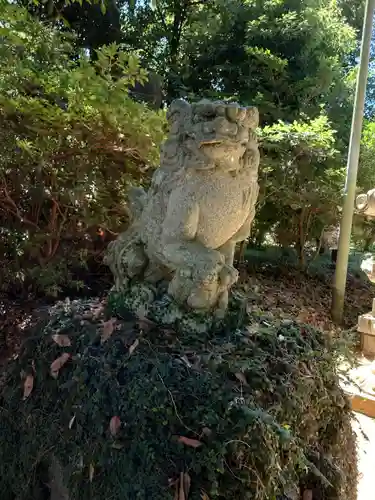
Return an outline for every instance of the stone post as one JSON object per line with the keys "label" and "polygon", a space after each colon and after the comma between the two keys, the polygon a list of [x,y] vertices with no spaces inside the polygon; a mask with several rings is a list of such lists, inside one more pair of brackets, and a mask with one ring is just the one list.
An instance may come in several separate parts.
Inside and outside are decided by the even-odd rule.
{"label": "stone post", "polygon": [[[372,311],[358,317],[358,331],[361,336],[361,349],[364,355],[371,356],[375,356],[375,299],[373,299],[372,307]],[[375,217],[375,189],[373,189],[364,194],[360,194],[356,199],[356,208],[358,212],[365,216],[373,218]],[[375,264],[373,264],[370,276],[375,278]]]}

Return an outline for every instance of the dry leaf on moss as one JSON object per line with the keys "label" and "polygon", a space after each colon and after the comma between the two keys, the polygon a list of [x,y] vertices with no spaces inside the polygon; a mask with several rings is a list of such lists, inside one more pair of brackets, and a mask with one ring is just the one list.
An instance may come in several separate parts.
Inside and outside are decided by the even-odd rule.
{"label": "dry leaf on moss", "polygon": [[178,441],[186,445],[187,446],[195,448],[201,447],[203,443],[201,441],[194,439],[189,438],[184,436],[179,436],[178,439]]}
{"label": "dry leaf on moss", "polygon": [[53,334],[52,337],[53,341],[61,347],[67,347],[71,346],[71,342],[68,336],[67,335],[57,334]]}
{"label": "dry leaf on moss", "polygon": [[179,486],[179,500],[186,500],[186,498],[184,490],[184,486],[183,473],[180,473]]}
{"label": "dry leaf on moss", "polygon": [[53,378],[57,379],[59,372],[59,371],[66,363],[69,359],[71,354],[67,353],[63,353],[62,355],[53,361],[50,367],[50,373]]}
{"label": "dry leaf on moss", "polygon": [[137,339],[136,339],[133,344],[129,347],[129,353],[131,356],[139,344],[139,340]]}
{"label": "dry leaf on moss", "polygon": [[33,375],[29,374],[26,378],[24,383],[24,387],[23,398],[24,400],[28,398],[31,393],[33,389],[34,383],[34,379]]}
{"label": "dry leaf on moss", "polygon": [[111,319],[103,323],[102,327],[101,342],[102,344],[108,340],[112,334],[113,333],[116,320],[115,318],[111,318]]}
{"label": "dry leaf on moss", "polygon": [[89,481],[91,482],[93,481],[94,473],[94,468],[93,464],[90,464],[89,469]]}
{"label": "dry leaf on moss", "polygon": [[248,383],[245,376],[242,372],[239,372],[235,373],[236,378],[243,384],[243,385],[248,386]]}
{"label": "dry leaf on moss", "polygon": [[120,429],[121,425],[121,421],[119,417],[117,416],[113,416],[110,421],[110,423],[109,427],[111,435],[114,437],[117,435]]}
{"label": "dry leaf on moss", "polygon": [[74,414],[73,417],[70,419],[69,424],[69,429],[71,429],[74,423],[76,417]]}
{"label": "dry leaf on moss", "polygon": [[188,498],[190,491],[191,483],[191,479],[188,473],[185,472],[183,475],[183,482],[184,492],[186,499]]}
{"label": "dry leaf on moss", "polygon": [[208,427],[204,427],[202,430],[202,435],[207,436],[205,437],[210,437],[212,435],[212,431]]}
{"label": "dry leaf on moss", "polygon": [[123,449],[125,445],[124,444],[119,442],[116,442],[111,445],[111,448],[118,450],[119,450]]}
{"label": "dry leaf on moss", "polygon": [[189,493],[190,491],[191,479],[188,473],[182,473],[181,471],[179,479],[175,482],[175,491],[174,500],[188,500]]}

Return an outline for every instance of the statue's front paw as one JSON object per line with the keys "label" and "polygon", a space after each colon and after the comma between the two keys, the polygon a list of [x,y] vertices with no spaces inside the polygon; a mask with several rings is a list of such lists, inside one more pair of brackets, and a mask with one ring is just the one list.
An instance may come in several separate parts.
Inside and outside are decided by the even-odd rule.
{"label": "statue's front paw", "polygon": [[219,273],[220,285],[228,289],[236,283],[238,279],[239,275],[238,271],[232,266],[225,264]]}

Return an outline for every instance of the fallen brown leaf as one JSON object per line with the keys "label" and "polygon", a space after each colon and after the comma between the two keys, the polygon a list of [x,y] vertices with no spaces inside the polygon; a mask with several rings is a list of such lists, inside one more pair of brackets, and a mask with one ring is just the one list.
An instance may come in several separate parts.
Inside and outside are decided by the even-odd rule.
{"label": "fallen brown leaf", "polygon": [[139,344],[139,340],[137,339],[136,339],[133,344],[129,347],[129,353],[131,356]]}
{"label": "fallen brown leaf", "polygon": [[33,389],[34,383],[34,379],[33,375],[29,374],[30,375],[27,375],[24,383],[24,387],[23,398],[24,400],[28,398],[31,393]]}
{"label": "fallen brown leaf", "polygon": [[53,361],[50,367],[50,373],[53,378],[57,379],[59,372],[59,371],[66,363],[69,359],[71,355],[68,353],[63,353],[62,355]]}
{"label": "fallen brown leaf", "polygon": [[53,341],[61,347],[67,347],[71,346],[71,342],[68,336],[67,335],[55,334],[52,336]]}
{"label": "fallen brown leaf", "polygon": [[138,318],[137,323],[138,326],[142,331],[147,332],[153,328],[153,327],[157,324],[145,317],[141,317],[143,318]]}
{"label": "fallen brown leaf", "polygon": [[179,436],[178,439],[178,441],[186,445],[187,446],[195,448],[201,447],[203,443],[201,441],[194,439],[189,438],[184,436]]}
{"label": "fallen brown leaf", "polygon": [[109,427],[111,435],[114,437],[117,435],[120,429],[121,425],[121,421],[119,417],[117,416],[113,416],[110,421],[110,423]]}
{"label": "fallen brown leaf", "polygon": [[242,372],[239,372],[235,373],[236,378],[243,384],[243,385],[248,386],[248,383],[245,376]]}
{"label": "fallen brown leaf", "polygon": [[102,327],[101,342],[102,344],[107,341],[112,334],[113,333],[116,320],[115,318],[111,318],[111,319],[105,322],[104,321]]}

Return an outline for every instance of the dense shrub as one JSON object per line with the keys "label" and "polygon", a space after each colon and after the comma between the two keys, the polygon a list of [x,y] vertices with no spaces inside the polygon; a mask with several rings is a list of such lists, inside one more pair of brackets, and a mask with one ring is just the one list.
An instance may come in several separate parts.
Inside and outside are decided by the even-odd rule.
{"label": "dense shrub", "polygon": [[272,233],[277,243],[284,247],[295,246],[303,264],[305,245],[313,239],[320,237],[324,228],[339,221],[339,210],[345,178],[345,171],[341,156],[335,148],[335,133],[325,115],[315,119],[288,123],[280,122],[274,125],[264,127],[260,134],[263,153],[260,175],[261,194],[259,200],[259,207],[256,215],[254,239],[261,240],[267,231]]}
{"label": "dense shrub", "polygon": [[58,288],[71,282],[71,267],[85,262],[94,249],[88,241],[98,227],[117,233],[127,222],[126,191],[130,183],[144,183],[149,176],[149,170],[158,163],[158,147],[163,135],[163,116],[128,98],[128,87],[145,80],[146,74],[139,66],[135,55],[123,53],[119,47],[112,45],[98,50],[95,65],[83,51],[78,57],[73,50],[74,39],[30,17],[25,10],[15,6],[1,7],[2,24],[0,30],[0,139],[2,146],[0,165],[0,252],[4,258],[0,280],[6,289],[9,282],[25,282],[49,292],[56,292]]}
{"label": "dense shrub", "polygon": [[[350,422],[350,405],[339,385],[338,366],[342,350],[338,344],[329,345],[324,334],[309,327],[288,322],[278,324],[260,314],[246,315],[242,300],[233,301],[225,325],[207,333],[186,333],[159,327],[150,320],[135,320],[124,307],[122,296],[111,296],[109,302],[111,310],[104,312],[102,304],[78,301],[60,303],[52,310],[49,318],[35,330],[19,355],[7,368],[0,397],[0,488],[5,500],[43,499],[36,489],[49,481],[43,474],[53,453],[64,466],[71,499],[141,499],[164,500],[176,498],[174,484],[183,472],[191,478],[190,495],[178,498],[222,500],[240,499],[269,500],[293,487],[314,488],[318,498],[333,500],[354,500],[356,489],[355,441]],[[69,361],[60,370],[57,379],[50,376],[50,364],[64,352],[70,354]],[[26,375],[33,376],[34,385],[30,395],[22,400]],[[109,425],[113,417],[122,424],[120,428]]]}

